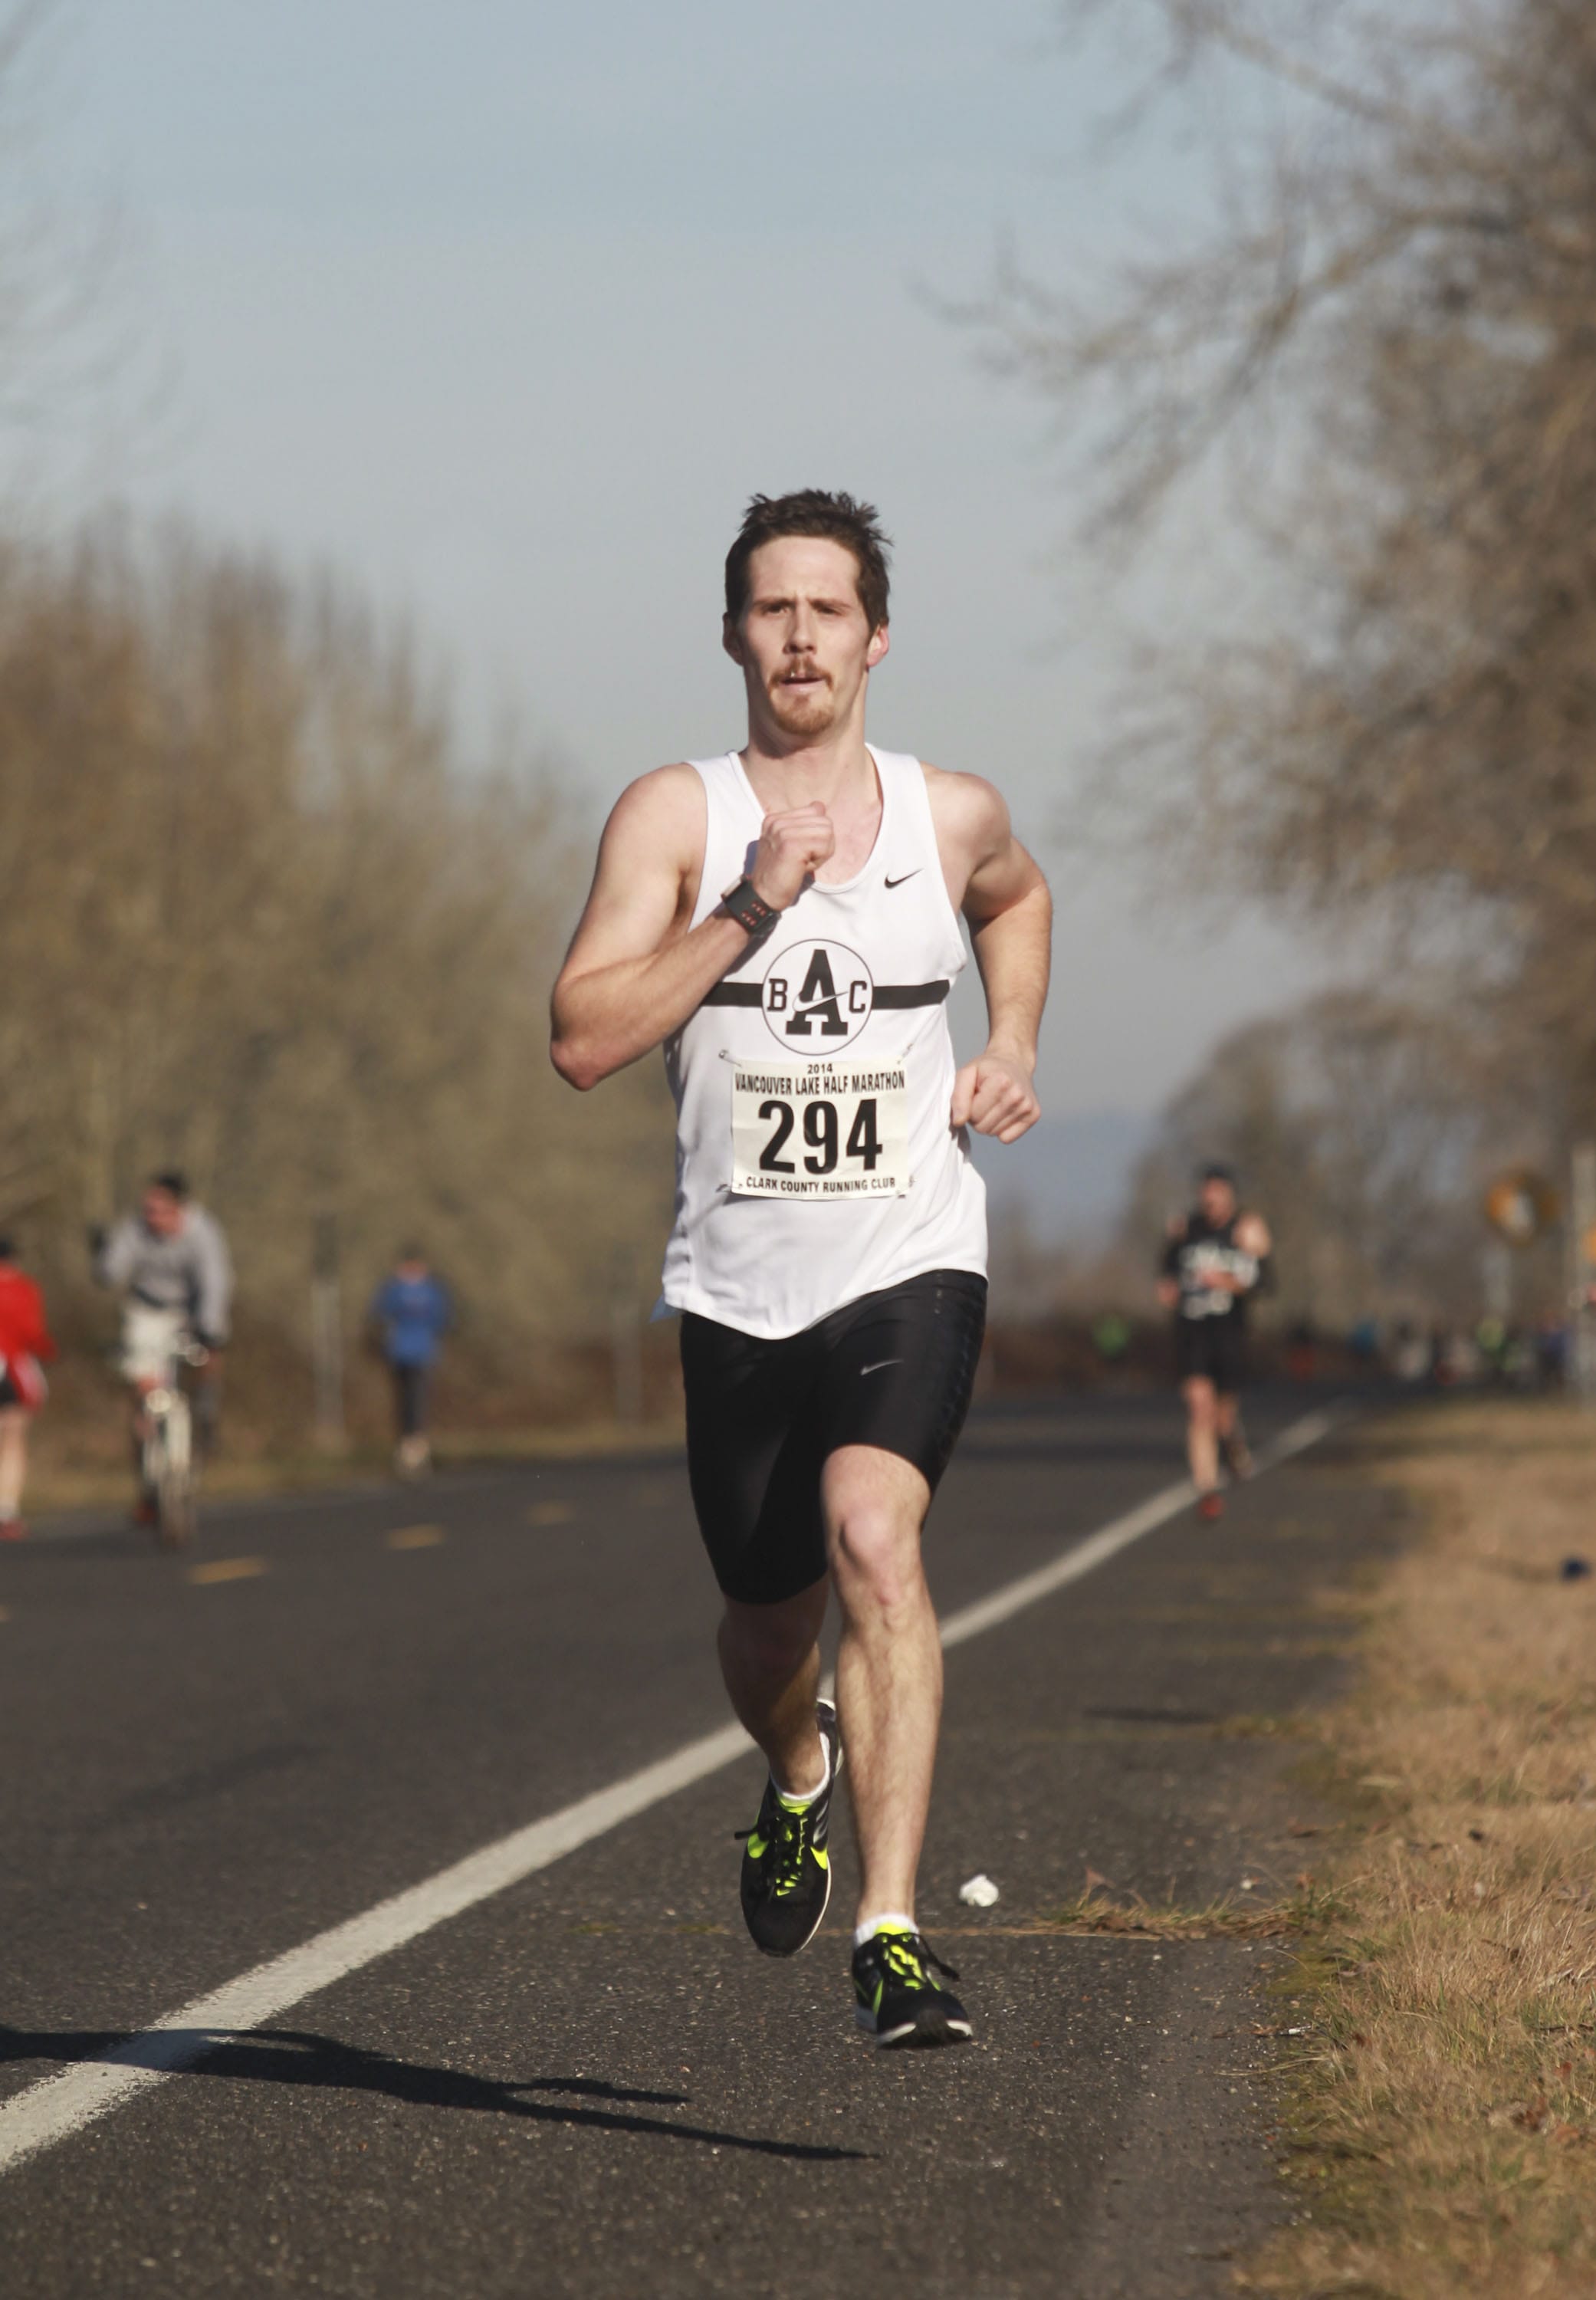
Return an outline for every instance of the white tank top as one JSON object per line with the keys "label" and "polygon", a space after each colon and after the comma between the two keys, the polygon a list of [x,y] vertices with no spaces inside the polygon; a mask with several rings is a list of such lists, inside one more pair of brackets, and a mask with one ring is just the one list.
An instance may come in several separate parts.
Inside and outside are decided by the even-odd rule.
{"label": "white tank top", "polygon": [[[966,959],[961,932],[947,895],[924,772],[916,758],[872,750],[884,804],[877,843],[861,871],[844,885],[811,885],[741,957],[663,1049],[677,1114],[676,1218],[664,1263],[663,1302],[766,1339],[798,1333],[859,1297],[941,1267],[985,1274],[985,1189],[949,1118],[955,1069],[945,999]],[[692,925],[702,922],[749,867],[765,813],[736,754],[692,762],[704,783],[708,814],[704,863]]]}

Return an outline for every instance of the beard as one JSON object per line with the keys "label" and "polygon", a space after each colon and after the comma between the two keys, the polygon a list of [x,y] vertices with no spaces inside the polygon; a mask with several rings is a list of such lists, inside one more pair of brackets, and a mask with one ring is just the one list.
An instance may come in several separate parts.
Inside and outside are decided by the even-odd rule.
{"label": "beard", "polygon": [[835,689],[828,679],[814,687],[800,690],[777,680],[768,690],[771,713],[784,733],[806,737],[821,736],[829,731],[839,715]]}

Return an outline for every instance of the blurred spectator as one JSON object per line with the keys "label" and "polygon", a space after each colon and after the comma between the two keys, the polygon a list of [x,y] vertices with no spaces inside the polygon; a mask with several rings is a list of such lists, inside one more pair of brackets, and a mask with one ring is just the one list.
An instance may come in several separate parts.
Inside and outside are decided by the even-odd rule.
{"label": "blurred spectator", "polygon": [[1536,1329],[1535,1346],[1540,1380],[1544,1388],[1560,1388],[1566,1381],[1568,1348],[1568,1334],[1566,1325],[1556,1317],[1547,1316],[1541,1321]]}
{"label": "blurred spectator", "polygon": [[20,1512],[26,1474],[29,1421],[44,1402],[47,1388],[40,1362],[55,1356],[55,1346],[47,1329],[42,1295],[37,1284],[18,1268],[14,1243],[0,1235],[0,1539],[17,1540],[27,1531]]}
{"label": "blurred spectator", "polygon": [[401,1250],[392,1274],[374,1295],[367,1315],[393,1380],[396,1429],[395,1467],[402,1476],[420,1476],[430,1467],[430,1447],[427,1430],[429,1379],[453,1315],[449,1292],[431,1271],[422,1248],[409,1245]]}

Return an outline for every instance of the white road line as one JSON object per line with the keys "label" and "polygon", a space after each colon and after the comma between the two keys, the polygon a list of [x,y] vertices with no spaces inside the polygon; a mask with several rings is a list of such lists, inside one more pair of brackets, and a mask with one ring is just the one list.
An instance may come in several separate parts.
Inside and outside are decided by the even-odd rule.
{"label": "white road line", "polygon": [[58,2141],[139,2092],[201,2059],[226,2034],[255,2028],[305,1998],[551,1863],[732,1762],[751,1746],[742,1728],[735,1723],[680,1748],[666,1758],[541,1821],[517,1830],[419,1884],[190,2003],[95,2062],[77,2062],[0,2104],[0,2172]]}
{"label": "white road line", "polygon": [[[727,1766],[750,1748],[743,1728],[733,1723],[541,1821],[510,1834],[421,1882],[183,2006],[99,2060],[75,2062],[0,2104],[0,2173],[18,2164],[195,2062],[237,2031],[251,2029]],[[956,1645],[994,1627],[1101,1565],[1190,1504],[1194,1490],[1184,1482],[1171,1486],[1073,1546],[1057,1560],[948,1617],[942,1624],[943,1645]],[[1305,1416],[1259,1454],[1259,1467],[1270,1466],[1320,1441],[1334,1425],[1334,1410]]]}
{"label": "white road line", "polygon": [[[960,1643],[1002,1623],[1054,1592],[1080,1579],[1194,1503],[1197,1491],[1187,1479],[1151,1496],[1145,1503],[1084,1539],[1050,1564],[1016,1580],[941,1621],[943,1648]],[[1335,1424],[1336,1410],[1309,1413],[1258,1452],[1256,1467],[1262,1471],[1320,1441]]]}

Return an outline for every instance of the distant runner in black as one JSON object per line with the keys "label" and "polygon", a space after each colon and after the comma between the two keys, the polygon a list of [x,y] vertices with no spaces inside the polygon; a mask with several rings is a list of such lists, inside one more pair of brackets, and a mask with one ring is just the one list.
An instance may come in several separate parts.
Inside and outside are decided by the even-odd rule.
{"label": "distant runner in black", "polygon": [[1240,1418],[1239,1392],[1244,1374],[1246,1304],[1270,1282],[1271,1237],[1260,1215],[1240,1210],[1234,1173],[1224,1164],[1209,1163],[1199,1174],[1198,1204],[1172,1231],[1165,1250],[1158,1297],[1174,1312],[1176,1366],[1188,1415],[1187,1447],[1201,1516],[1218,1518],[1223,1506],[1218,1488],[1220,1463],[1236,1481],[1249,1475],[1251,1464]]}

